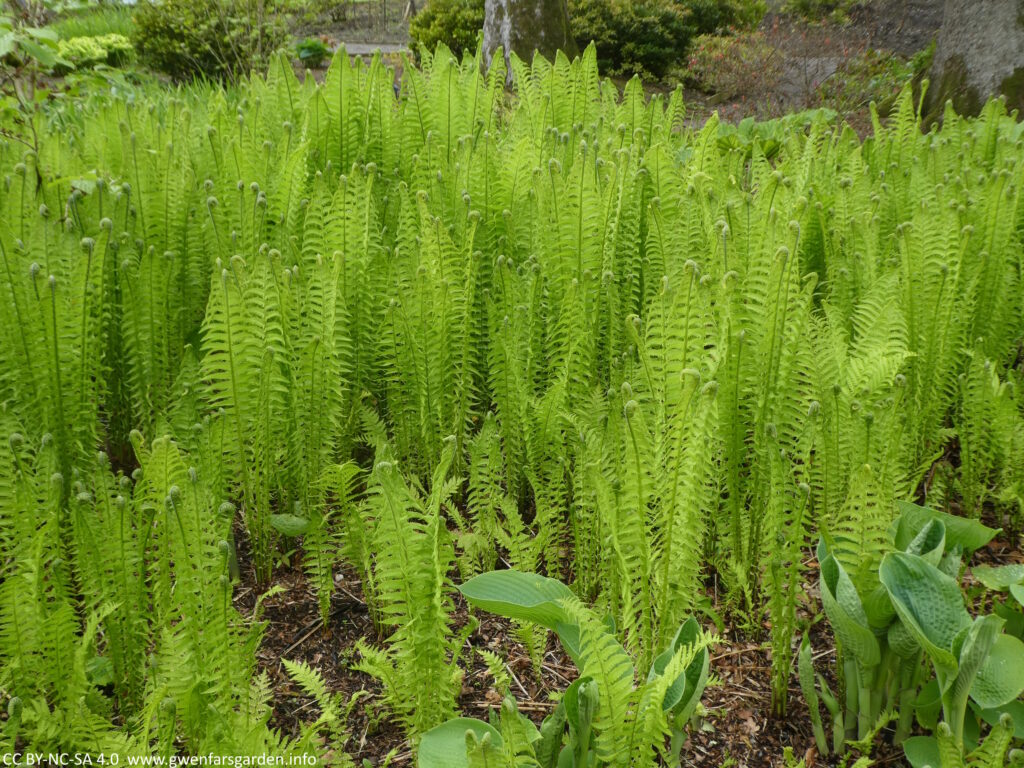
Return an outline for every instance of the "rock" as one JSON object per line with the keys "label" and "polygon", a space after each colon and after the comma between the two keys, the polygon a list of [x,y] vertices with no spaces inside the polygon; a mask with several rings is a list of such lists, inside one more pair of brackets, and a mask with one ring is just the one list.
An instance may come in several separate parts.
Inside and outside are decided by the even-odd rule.
{"label": "rock", "polygon": [[1024,0],[945,0],[943,22],[938,35],[929,91],[926,97],[926,113],[934,116],[940,114],[946,100],[951,99],[956,110],[962,114],[976,114],[988,97],[1001,94],[1006,97],[1008,110],[1018,109],[1024,114]]}
{"label": "rock", "polygon": [[579,51],[570,33],[567,0],[486,0],[483,47],[485,61],[489,64],[494,53],[500,46],[505,53],[506,59],[510,51],[529,63],[536,51],[552,61],[558,50],[563,50],[571,57]]}

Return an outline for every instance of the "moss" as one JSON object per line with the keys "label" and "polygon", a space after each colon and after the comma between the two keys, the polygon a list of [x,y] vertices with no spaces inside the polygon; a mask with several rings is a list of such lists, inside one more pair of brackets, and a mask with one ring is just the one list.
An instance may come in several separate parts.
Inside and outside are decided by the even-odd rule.
{"label": "moss", "polygon": [[1000,84],[999,92],[1006,97],[1007,110],[1019,110],[1021,114],[1024,114],[1024,67],[1017,67],[1012,74],[1005,78]]}
{"label": "moss", "polygon": [[535,13],[527,11],[516,15],[514,20],[517,26],[514,33],[516,38],[524,44],[524,49],[533,48],[551,60],[560,48],[570,57],[577,54],[578,50],[569,30],[569,18],[565,0],[540,0],[536,5]]}
{"label": "moss", "polygon": [[984,102],[975,87],[968,85],[967,68],[963,58],[959,54],[949,57],[942,66],[942,70],[938,80],[931,83],[926,95],[923,115],[926,126],[941,118],[946,101],[951,100],[957,113],[965,115],[978,115]]}

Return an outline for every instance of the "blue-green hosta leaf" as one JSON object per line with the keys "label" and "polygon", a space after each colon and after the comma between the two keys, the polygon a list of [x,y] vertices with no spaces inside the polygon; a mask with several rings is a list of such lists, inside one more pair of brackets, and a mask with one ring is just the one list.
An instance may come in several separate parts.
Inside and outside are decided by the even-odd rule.
{"label": "blue-green hosta leaf", "polygon": [[512,619],[534,623],[556,632],[571,657],[577,661],[579,650],[579,630],[562,606],[562,601],[575,599],[572,591],[560,581],[535,574],[510,569],[484,573],[472,578],[459,587],[461,593],[475,607]]}
{"label": "blue-green hosta leaf", "polygon": [[887,634],[887,642],[894,653],[902,659],[907,660],[914,658],[920,650],[920,646],[915,637],[905,626],[901,621],[895,621],[889,627]]}
{"label": "blue-green hosta leaf", "polygon": [[534,744],[535,757],[542,768],[553,768],[557,763],[559,754],[562,746],[567,718],[563,695],[563,701],[556,707],[555,711],[544,719],[540,729],[540,737]]}
{"label": "blue-green hosta leaf", "polygon": [[971,618],[964,607],[962,596],[956,581],[942,572],[919,556],[894,551],[883,558],[879,571],[880,579],[888,590],[900,619],[928,654],[936,668],[947,679],[946,684],[951,684],[959,666],[953,651],[953,643],[958,634],[971,625]]}
{"label": "blue-green hosta leaf", "polygon": [[1010,594],[1015,598],[1017,602],[1024,606],[1024,585],[1020,584],[1014,584],[1009,587]]}
{"label": "blue-green hosta leaf", "polygon": [[879,582],[876,587],[865,597],[862,604],[870,627],[879,634],[893,624],[896,614],[887,590]]}
{"label": "blue-green hosta leaf", "polygon": [[906,548],[906,553],[919,555],[932,565],[938,566],[945,551],[946,535],[946,529],[944,523],[938,519],[930,519]]}
{"label": "blue-green hosta leaf", "polygon": [[818,545],[818,556],[820,568],[820,590],[824,609],[836,635],[840,640],[844,649],[854,657],[862,667],[876,666],[881,660],[880,648],[876,637],[868,625],[868,618],[854,584],[837,560],[829,552],[823,540]]}
{"label": "blue-green hosta leaf", "polygon": [[[673,712],[686,720],[695,708],[706,684],[709,667],[709,655],[707,647],[703,647],[697,653],[684,672],[675,679],[666,691],[662,705],[664,710]],[[697,643],[700,638],[700,625],[695,618],[691,617],[682,623],[669,646],[655,658],[647,678],[648,682],[663,674],[668,664],[681,648]]]}
{"label": "blue-green hosta leaf", "polygon": [[113,665],[108,657],[96,655],[91,658],[86,664],[86,671],[91,684],[98,687],[102,687],[113,684],[115,677]]}
{"label": "blue-green hosta leaf", "polygon": [[488,723],[472,718],[454,718],[432,729],[423,735],[419,745],[417,761],[418,768],[469,768],[470,762],[467,756],[467,735],[471,734],[486,756],[493,760],[501,760],[503,743],[500,733]]}
{"label": "blue-green hosta leaf", "polygon": [[965,717],[963,734],[964,752],[969,753],[973,752],[978,746],[981,734],[980,731],[980,723],[977,717],[969,716]]}
{"label": "blue-green hosta leaf", "polygon": [[577,739],[589,739],[594,717],[599,708],[600,700],[599,688],[591,676],[582,676],[575,681],[567,688],[563,698],[565,709],[566,718],[571,730],[575,734]]}
{"label": "blue-green hosta leaf", "polygon": [[956,516],[924,507],[905,501],[897,501],[897,508],[900,514],[896,524],[894,543],[897,550],[905,550],[930,520],[941,520],[945,527],[946,548],[959,547],[968,552],[976,551],[985,545],[998,533],[1000,529],[991,529],[975,520]]}
{"label": "blue-green hosta leaf", "polygon": [[1009,564],[1000,566],[977,565],[972,568],[972,574],[982,585],[991,590],[1006,591],[1010,586],[1024,582],[1024,564]]}
{"label": "blue-green hosta leaf", "polygon": [[[1003,623],[998,617],[991,615],[976,618],[968,628],[958,634],[951,649],[958,660],[958,672],[949,689],[949,695],[953,701],[962,701],[964,706],[980,671],[985,664],[996,641]],[[984,704],[988,706],[998,706],[998,703]]]}
{"label": "blue-green hosta leaf", "polygon": [[942,706],[941,694],[937,680],[933,677],[929,682],[924,685],[916,697],[914,704],[916,720],[926,730],[934,730],[937,725]]}
{"label": "blue-green hosta leaf", "polygon": [[941,559],[938,565],[938,569],[945,574],[956,580],[959,580],[959,575],[961,570],[962,558],[958,550],[951,552],[946,552]]}
{"label": "blue-green hosta leaf", "polygon": [[[1003,602],[996,602],[993,607],[993,612],[1005,621],[1004,632],[1024,640],[1024,614],[1021,610],[1021,604],[1012,598]],[[1019,590],[1024,592],[1024,586]]]}
{"label": "blue-green hosta leaf", "polygon": [[912,768],[924,768],[929,765],[933,768],[940,768],[941,764],[938,744],[935,738],[928,736],[915,736],[905,740],[903,746],[905,755]]}
{"label": "blue-green hosta leaf", "polygon": [[270,523],[273,528],[283,535],[294,538],[305,534],[309,528],[309,520],[292,514],[275,514],[270,516]]}
{"label": "blue-green hosta leaf", "polygon": [[996,639],[973,683],[970,693],[972,699],[985,709],[1004,706],[1017,698],[1024,689],[1024,643],[1015,637],[1001,633]]}

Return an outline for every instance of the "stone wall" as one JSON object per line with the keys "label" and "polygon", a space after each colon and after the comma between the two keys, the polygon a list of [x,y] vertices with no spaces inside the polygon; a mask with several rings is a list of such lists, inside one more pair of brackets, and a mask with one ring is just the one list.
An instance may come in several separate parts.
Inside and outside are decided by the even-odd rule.
{"label": "stone wall", "polygon": [[1024,0],[946,0],[942,25],[938,36],[928,98],[929,112],[939,113],[947,99],[952,99],[957,112],[975,114],[989,96],[999,94],[1006,95],[1008,110],[1018,109],[1024,115]]}

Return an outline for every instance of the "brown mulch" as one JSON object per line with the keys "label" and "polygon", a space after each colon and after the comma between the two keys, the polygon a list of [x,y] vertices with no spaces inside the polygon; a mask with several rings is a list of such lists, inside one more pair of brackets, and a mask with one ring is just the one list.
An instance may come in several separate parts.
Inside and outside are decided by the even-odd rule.
{"label": "brown mulch", "polygon": [[[258,667],[269,676],[273,689],[271,726],[292,737],[318,716],[316,705],[288,676],[280,660],[304,661],[322,674],[330,691],[349,697],[363,690],[367,695],[356,703],[349,721],[350,739],[346,748],[358,764],[383,765],[390,753],[392,766],[415,765],[414,756],[399,727],[389,721],[380,701],[380,685],[372,678],[352,668],[357,661],[356,642],[379,643],[356,574],[347,568],[338,573],[327,627],[320,621],[316,597],[299,566],[283,565],[275,571],[274,583],[281,591],[263,600],[263,620],[268,624],[258,656]],[[703,714],[682,751],[682,765],[694,767],[772,768],[781,765],[786,746],[810,768],[838,765],[835,758],[817,755],[806,705],[794,674],[790,684],[787,716],[776,718],[771,713],[771,661],[766,637],[751,638],[752,628],[728,627],[712,654],[710,682],[702,697]],[[539,675],[510,621],[480,613],[478,627],[470,636],[459,660],[466,672],[457,706],[462,715],[484,719],[501,703],[485,664],[473,649],[488,649],[504,659],[519,710],[538,724],[554,707],[553,700],[578,674],[554,638],[549,636]],[[800,619],[809,626],[816,667],[837,691],[834,669],[835,644],[825,621],[814,621],[817,602],[814,561],[808,560],[807,602],[800,607]],[[243,530],[236,530],[243,573],[233,601],[243,616],[251,616],[259,593]],[[1018,542],[1010,542],[1004,533],[972,558],[972,563],[1024,562]],[[882,743],[871,753],[875,765],[902,765],[902,750]],[[457,597],[454,625],[463,628],[470,619],[465,603]],[[826,733],[830,733],[826,713],[822,712]],[[766,636],[767,626],[752,629]]]}
{"label": "brown mulch", "polygon": [[[350,696],[361,690],[371,694],[356,705],[349,723],[351,738],[346,748],[357,762],[368,758],[371,765],[382,765],[388,753],[394,753],[393,765],[414,765],[414,757],[398,727],[388,721],[379,701],[380,686],[370,677],[350,668],[358,660],[354,648],[357,641],[377,642],[357,578],[348,570],[339,574],[328,626],[324,628],[319,619],[316,597],[299,568],[281,568],[274,580],[284,590],[263,601],[263,619],[269,623],[257,658],[260,669],[268,674],[274,690],[271,726],[293,736],[318,716],[314,702],[289,678],[280,661],[285,658],[308,663],[322,674],[330,690]],[[831,764],[816,757],[806,706],[794,679],[790,694],[790,706],[786,718],[773,718],[770,712],[771,685],[769,653],[765,644],[747,640],[738,632],[730,632],[712,654],[711,681],[701,700],[706,712],[683,750],[683,766],[734,766],[738,768],[766,768],[780,764],[784,747],[792,747],[797,757],[806,756],[808,768]],[[562,693],[578,672],[553,638],[549,638],[539,677],[509,621],[481,613],[478,627],[469,638],[468,645],[493,651],[506,660],[519,710],[538,724],[554,707],[551,694]],[[477,654],[466,648],[460,658],[466,672],[458,707],[463,715],[486,719],[488,711],[501,705],[488,670]],[[250,568],[245,568],[234,602],[243,615],[251,615],[257,594]],[[819,665],[824,669],[833,653],[830,637],[819,622],[812,635]],[[457,604],[456,626],[464,626],[469,617],[464,604]]]}

